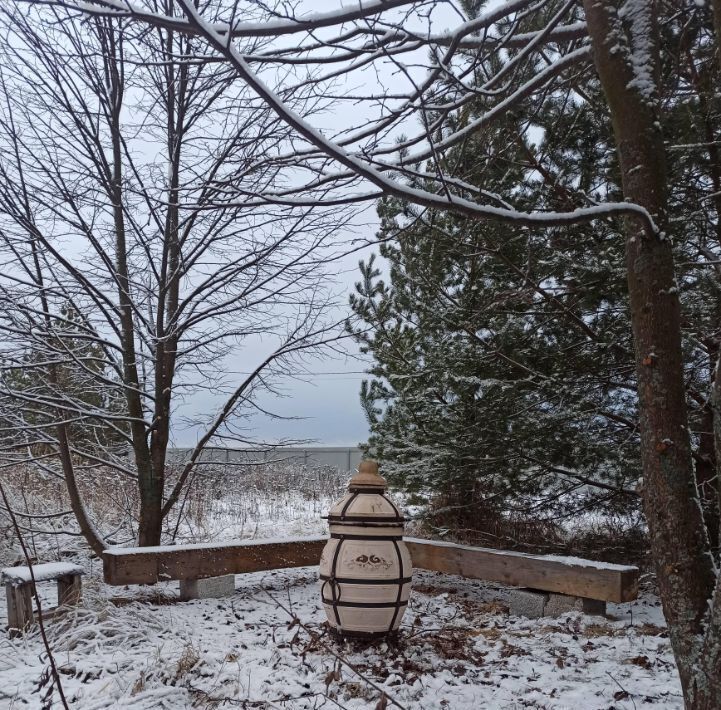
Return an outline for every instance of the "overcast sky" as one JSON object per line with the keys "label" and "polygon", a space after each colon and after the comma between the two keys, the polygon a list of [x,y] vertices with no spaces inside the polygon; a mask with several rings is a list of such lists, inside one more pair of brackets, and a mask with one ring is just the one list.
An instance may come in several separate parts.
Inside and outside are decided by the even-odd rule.
{"label": "overcast sky", "polygon": [[[280,383],[281,397],[266,395],[258,403],[264,408],[294,419],[274,419],[261,415],[254,416],[251,422],[254,438],[272,443],[284,440],[303,440],[315,445],[344,446],[356,446],[367,438],[368,426],[360,406],[359,389],[369,360],[360,358],[357,347],[350,338],[343,341],[341,348],[348,353],[347,357],[331,353],[324,357],[308,359],[304,368],[312,374],[299,379],[287,378]],[[367,257],[374,249],[367,248],[361,252],[345,257],[337,270],[340,314],[350,313],[348,298],[358,278],[358,259]],[[206,391],[192,395],[179,412],[191,418],[195,413],[210,414],[225,398]],[[258,362],[263,348],[254,344],[249,344],[228,359],[228,368],[241,375]],[[182,447],[193,445],[202,429],[194,425],[174,429],[174,445]],[[370,206],[363,218],[371,218],[360,229],[366,232],[369,240],[374,237],[378,221],[375,215],[375,206]],[[348,235],[348,241],[358,237],[358,231]]]}

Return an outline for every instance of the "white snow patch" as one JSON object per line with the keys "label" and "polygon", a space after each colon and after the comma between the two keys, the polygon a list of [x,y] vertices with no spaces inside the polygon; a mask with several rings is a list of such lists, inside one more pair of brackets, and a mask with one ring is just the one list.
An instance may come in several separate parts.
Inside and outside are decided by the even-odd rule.
{"label": "white snow patch", "polygon": [[634,77],[627,88],[636,90],[649,102],[653,100],[656,92],[656,83],[653,69],[654,63],[653,34],[653,5],[646,0],[627,0],[619,10],[619,16],[628,24],[630,37],[630,61]]}

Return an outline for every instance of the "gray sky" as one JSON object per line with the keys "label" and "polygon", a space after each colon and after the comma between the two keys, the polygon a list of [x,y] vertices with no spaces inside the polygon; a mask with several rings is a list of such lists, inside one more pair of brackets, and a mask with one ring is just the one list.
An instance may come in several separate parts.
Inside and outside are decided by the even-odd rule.
{"label": "gray sky", "polygon": [[[368,437],[368,426],[360,405],[359,392],[364,373],[372,361],[366,356],[361,356],[355,341],[346,337],[335,350],[324,355],[305,358],[302,368],[308,375],[274,381],[279,395],[264,394],[257,399],[259,406],[285,418],[279,419],[257,414],[244,423],[244,434],[259,442],[275,443],[288,440],[312,442],[316,445],[356,446]],[[224,402],[227,395],[203,389],[187,396],[176,412],[178,416],[173,431],[173,446],[192,447],[205,430],[205,425],[186,423],[196,417],[210,417]],[[376,246],[367,246],[345,255],[329,267],[334,280],[338,306],[333,315],[333,320],[341,320],[350,315],[349,298],[360,278],[358,263],[377,251]],[[225,368],[231,375],[225,378],[228,384],[239,381],[261,362],[269,350],[269,343],[248,339],[225,360]],[[336,236],[336,242],[342,242],[349,251],[355,244],[373,242],[379,224],[375,203],[369,203],[348,228]],[[242,445],[230,442],[228,446]]]}
{"label": "gray sky", "polygon": [[[343,341],[340,349],[348,353],[347,358],[335,353],[305,360],[304,367],[310,374],[301,379],[287,378],[279,383],[280,397],[265,395],[259,399],[260,406],[290,419],[273,419],[258,414],[247,423],[254,438],[272,443],[286,439],[305,440],[320,445],[354,446],[367,439],[368,427],[360,405],[359,392],[364,373],[370,360],[362,359],[354,342],[349,338]],[[342,317],[349,313],[348,297],[359,277],[357,264],[360,259],[366,259],[375,249],[367,248],[360,252],[345,257],[337,275],[339,302],[338,315]],[[208,415],[226,399],[207,391],[202,391],[190,396],[178,413],[191,418],[195,414]],[[241,375],[259,362],[265,349],[261,344],[249,343],[227,359],[228,369]],[[196,426],[177,426],[174,430],[174,445],[182,447],[193,445],[204,428]],[[374,222],[363,226],[365,238],[372,239],[377,225],[374,205],[367,210]],[[360,235],[355,232],[348,235],[348,242]]]}

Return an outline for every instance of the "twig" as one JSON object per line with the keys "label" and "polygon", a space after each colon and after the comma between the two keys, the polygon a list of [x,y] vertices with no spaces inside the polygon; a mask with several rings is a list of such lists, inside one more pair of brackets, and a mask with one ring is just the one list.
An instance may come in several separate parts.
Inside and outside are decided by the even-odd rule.
{"label": "twig", "polygon": [[297,625],[309,634],[313,640],[320,644],[325,650],[357,675],[366,683],[376,690],[381,696],[386,698],[390,704],[394,705],[402,710],[407,710],[404,706],[395,699],[384,689],[371,680],[346,659],[321,640],[317,633],[305,624],[294,614],[276,599],[266,590],[264,590],[267,595],[274,603],[291,617],[293,625]]}
{"label": "twig", "polygon": [[62,705],[65,710],[70,710],[64,692],[52,650],[47,637],[44,625],[41,601],[37,589],[33,566],[30,555],[27,548],[14,512],[12,509],[1,481],[0,483],[0,496],[2,497],[5,508],[10,518],[27,564],[30,573],[32,590],[36,605],[40,632],[48,657],[54,684],[57,689]]}
{"label": "twig", "polygon": [[633,694],[629,693],[619,682],[610,672],[606,671],[606,673],[618,686],[621,690],[631,701],[635,710],[636,710],[636,706],[635,702],[633,698]]}

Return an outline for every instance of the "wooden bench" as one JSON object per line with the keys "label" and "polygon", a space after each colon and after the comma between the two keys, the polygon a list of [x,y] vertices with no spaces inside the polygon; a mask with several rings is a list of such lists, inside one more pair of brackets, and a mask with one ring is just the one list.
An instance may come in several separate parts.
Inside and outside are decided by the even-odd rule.
{"label": "wooden bench", "polygon": [[592,561],[586,559],[547,555],[536,555],[485,548],[465,546],[446,542],[415,539],[406,540],[414,565],[419,568],[501,583],[508,586],[526,588],[576,597],[618,603],[632,601],[638,597],[638,567]]}
{"label": "wooden bench", "polygon": [[[213,544],[197,544],[136,548],[110,548],[102,553],[105,582],[110,585],[147,584],[176,580],[180,581],[181,600],[223,594],[204,593],[197,581],[243,573],[295,567],[317,565],[326,539],[318,537],[283,540],[231,541]],[[217,585],[231,594],[234,589],[234,579],[225,579],[227,585]]]}
{"label": "wooden bench", "polygon": [[0,570],[0,582],[5,585],[7,602],[8,626],[11,636],[21,633],[33,623],[34,619],[32,599],[33,591],[33,576],[36,583],[53,580],[57,582],[58,607],[76,605],[80,602],[82,591],[81,578],[85,571],[79,566],[74,564],[57,562],[33,565],[32,572],[28,566],[11,567]]}
{"label": "wooden bench", "polygon": [[[601,563],[583,559],[533,555],[426,540],[407,538],[406,543],[416,568],[429,570],[500,583],[513,587],[521,587],[544,595],[562,595],[574,600],[591,600],[602,603],[605,610],[605,602],[626,602],[635,599],[638,593],[638,568],[634,567]],[[109,585],[146,584],[172,580],[189,581],[213,577],[284,568],[317,565],[327,539],[323,537],[308,537],[285,540],[231,541],[215,544],[201,544],[140,548],[110,548],[103,553],[104,576]],[[600,605],[575,604],[577,608],[599,613]]]}
{"label": "wooden bench", "polygon": [[512,614],[532,617],[553,616],[574,610],[600,615],[606,614],[606,602],[622,603],[632,601],[638,597],[638,567],[599,562],[578,558],[548,555],[544,556],[409,538],[407,544],[415,567],[499,583],[516,588],[510,596],[510,610]]}

